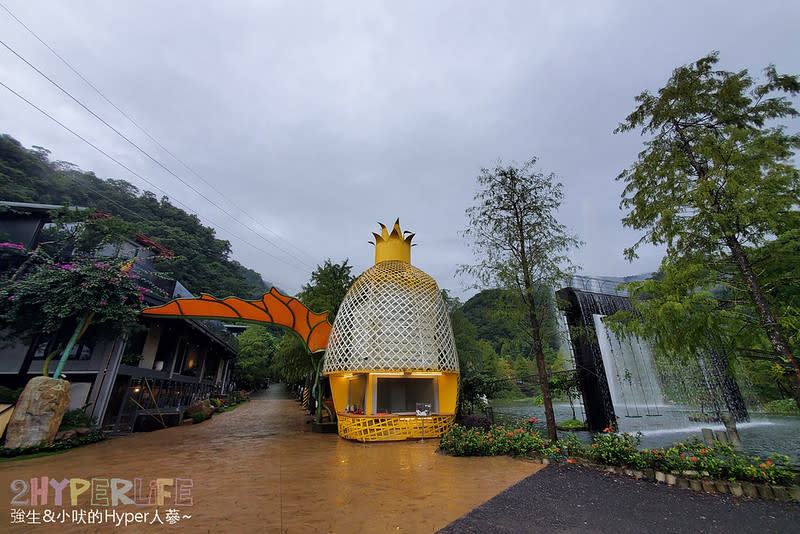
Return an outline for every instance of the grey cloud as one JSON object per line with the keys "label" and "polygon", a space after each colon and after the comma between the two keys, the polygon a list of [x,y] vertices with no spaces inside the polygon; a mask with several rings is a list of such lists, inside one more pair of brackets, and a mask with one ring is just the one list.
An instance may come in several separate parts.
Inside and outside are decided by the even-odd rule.
{"label": "grey cloud", "polygon": [[[617,174],[633,162],[643,140],[633,134],[614,136],[611,131],[633,108],[635,94],[660,87],[675,67],[720,49],[723,68],[757,71],[772,61],[784,72],[800,72],[795,24],[800,8],[792,3],[738,4],[681,1],[662,4],[635,2],[511,2],[480,5],[460,2],[346,3],[298,3],[94,2],[37,4],[20,0],[7,0],[7,6],[150,132],[229,198],[224,200],[117,117],[10,18],[0,11],[0,32],[30,60],[48,72],[210,198],[249,224],[234,204],[281,235],[263,234],[298,257],[279,262],[221,229],[217,235],[232,241],[235,258],[286,290],[297,291],[318,262],[348,258],[359,273],[372,264],[373,252],[367,242],[378,221],[390,224],[399,216],[404,227],[418,234],[413,262],[463,299],[471,294],[454,275],[456,266],[473,260],[461,236],[479,168],[539,156],[541,170],[558,174],[567,194],[561,217],[588,244],[574,256],[589,274],[622,275],[654,270],[661,252],[647,249],[633,265],[622,259],[622,249],[636,241],[637,234],[622,227]],[[285,254],[238,225],[142,157],[1,49],[0,77],[195,210],[205,220],[213,220],[276,257]],[[0,89],[0,125],[23,143],[47,146],[56,158],[150,189]]]}

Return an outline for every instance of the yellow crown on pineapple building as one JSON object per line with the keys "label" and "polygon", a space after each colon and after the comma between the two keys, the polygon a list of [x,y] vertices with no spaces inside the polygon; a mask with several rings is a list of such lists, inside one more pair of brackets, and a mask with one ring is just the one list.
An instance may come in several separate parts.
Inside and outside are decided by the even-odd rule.
{"label": "yellow crown on pineapple building", "polygon": [[[400,227],[398,218],[394,224],[391,234],[383,223],[378,223],[382,230],[381,234],[373,233],[375,237],[375,241],[370,243],[375,245],[375,264],[385,261],[394,260],[402,261],[406,263],[410,263],[411,249],[412,245],[411,242],[415,234],[408,232],[403,232]],[[404,237],[404,233],[409,235]]]}

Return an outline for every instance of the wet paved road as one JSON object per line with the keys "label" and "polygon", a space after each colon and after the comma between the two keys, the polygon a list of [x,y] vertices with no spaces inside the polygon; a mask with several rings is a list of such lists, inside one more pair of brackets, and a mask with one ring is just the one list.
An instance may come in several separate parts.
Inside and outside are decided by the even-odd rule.
{"label": "wet paved road", "polygon": [[443,529],[440,534],[527,534],[533,532],[560,534],[602,533],[607,534],[631,533],[672,534],[692,533],[781,534],[800,533],[800,504],[770,500],[750,500],[723,494],[707,494],[634,479],[585,467],[566,465],[550,466],[516,484]]}
{"label": "wet paved road", "polygon": [[[346,441],[333,434],[314,434],[297,402],[288,398],[282,385],[274,385],[234,411],[217,415],[205,423],[125,436],[52,456],[0,464],[0,478],[3,482],[3,501],[8,507],[0,531],[19,532],[155,532],[164,531],[228,533],[327,532],[435,532],[513,484],[543,467],[539,464],[506,458],[453,458],[435,453],[439,440],[364,444]],[[65,478],[192,479],[192,508],[167,504],[159,509],[163,521],[166,509],[178,509],[182,515],[192,515],[174,525],[142,524],[119,528],[106,522],[93,525],[54,524],[39,526],[10,524],[11,481],[46,476],[60,480]],[[122,505],[101,510],[123,512],[148,511],[152,508]],[[52,491],[49,506],[39,506],[37,510],[71,510],[71,506],[52,506]],[[93,510],[84,494],[75,509]]]}

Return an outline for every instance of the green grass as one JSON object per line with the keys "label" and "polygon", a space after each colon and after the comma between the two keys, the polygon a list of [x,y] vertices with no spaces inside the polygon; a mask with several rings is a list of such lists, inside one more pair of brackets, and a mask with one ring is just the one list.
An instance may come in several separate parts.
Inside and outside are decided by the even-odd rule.
{"label": "green grass", "polygon": [[800,414],[800,410],[793,399],[782,399],[780,400],[775,400],[764,404],[762,408],[764,412],[773,414],[790,415],[796,415]]}
{"label": "green grass", "polygon": [[560,430],[586,430],[586,426],[585,423],[576,419],[572,419],[560,422],[556,426]]}
{"label": "green grass", "polygon": [[233,405],[227,406],[223,409],[221,413],[223,413],[231,411],[248,401],[242,401],[238,403]]}

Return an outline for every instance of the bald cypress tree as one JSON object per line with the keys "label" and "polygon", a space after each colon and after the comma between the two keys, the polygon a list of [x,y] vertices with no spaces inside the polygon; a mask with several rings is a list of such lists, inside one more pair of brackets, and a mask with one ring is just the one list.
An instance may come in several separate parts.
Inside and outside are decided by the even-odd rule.
{"label": "bald cypress tree", "polygon": [[[789,97],[799,94],[800,80],[796,75],[780,75],[772,64],[765,69],[762,81],[754,80],[745,69],[734,73],[715,69],[719,54],[714,53],[674,70],[666,85],[653,94],[646,90],[636,97],[637,107],[614,132],[639,131],[648,138],[636,161],[617,178],[625,184],[620,207],[628,211],[622,223],[645,233],[625,254],[635,258],[637,249],[643,242],[666,247],[665,270],[672,273],[668,280],[686,279],[680,293],[672,292],[678,301],[693,297],[696,289],[717,286],[745,295],[750,316],[764,335],[776,356],[791,366],[800,384],[800,370],[787,333],[798,323],[797,290],[789,300],[781,293],[774,263],[779,255],[764,258],[763,252],[789,236],[796,236],[800,198],[800,175],[791,158],[800,145],[800,136],[787,133],[778,120],[799,117]],[[748,319],[748,310],[739,310],[740,317]],[[702,275],[702,279],[691,278],[692,271]]]}
{"label": "bald cypress tree", "polygon": [[581,244],[555,216],[563,200],[562,184],[557,181],[554,173],[546,174],[536,169],[537,157],[520,166],[497,164],[494,169],[483,169],[477,179],[479,189],[474,198],[475,204],[466,210],[469,225],[464,235],[471,243],[477,260],[476,264],[462,267],[461,271],[476,277],[481,285],[511,289],[521,299],[524,318],[522,323],[531,343],[542,393],[549,439],[558,439],[545,356],[545,349],[553,329],[555,309],[553,290],[569,279],[575,268],[567,254]]}

